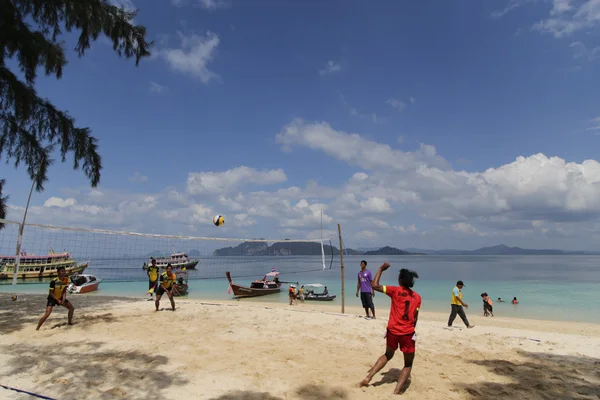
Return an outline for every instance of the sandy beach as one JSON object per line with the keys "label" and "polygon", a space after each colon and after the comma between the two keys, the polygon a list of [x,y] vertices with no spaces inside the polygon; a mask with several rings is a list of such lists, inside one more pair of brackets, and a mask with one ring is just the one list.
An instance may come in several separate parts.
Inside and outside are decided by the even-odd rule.
{"label": "sandy beach", "polygon": [[[298,399],[390,399],[403,362],[397,355],[365,389],[356,386],[385,348],[383,336],[387,322],[387,307],[378,307],[378,320],[365,320],[360,309],[349,309],[341,316],[339,308],[307,303],[292,306],[254,303],[177,300],[177,311],[171,312],[166,298],[161,304],[163,311],[155,312],[153,303],[140,299],[93,296],[69,296],[76,308],[73,326],[66,326],[66,309],[57,309],[38,333],[35,326],[45,307],[44,295],[21,295],[14,303],[6,293],[0,297],[0,384],[60,399],[144,399],[156,397],[165,399],[260,400]],[[447,315],[422,312],[418,327],[417,353],[410,386],[402,398],[415,399],[600,399],[600,325],[501,318],[483,318],[478,310],[466,311],[476,328],[467,330],[458,318],[453,331],[445,328]],[[0,388],[0,398],[27,399],[31,397]]]}

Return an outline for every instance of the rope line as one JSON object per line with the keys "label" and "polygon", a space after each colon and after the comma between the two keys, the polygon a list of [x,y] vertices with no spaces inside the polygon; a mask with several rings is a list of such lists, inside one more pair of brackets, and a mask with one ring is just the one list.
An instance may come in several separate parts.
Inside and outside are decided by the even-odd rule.
{"label": "rope line", "polygon": [[[152,238],[175,239],[197,241],[227,241],[250,242],[290,242],[313,243],[322,242],[318,239],[255,239],[233,238],[205,237],[201,237],[182,235],[172,235],[154,234],[123,231],[119,231],[99,229],[92,229],[51,225],[26,223],[25,226],[64,231],[93,233],[113,235],[123,235],[128,236]],[[21,225],[19,222],[7,220],[0,218],[0,223]]]}
{"label": "rope line", "polygon": [[23,390],[15,388],[14,388],[0,384],[0,388],[1,387],[8,390],[12,390],[17,392],[22,393],[35,397],[42,399],[49,400],[56,400],[56,399],[42,395],[41,395]]}

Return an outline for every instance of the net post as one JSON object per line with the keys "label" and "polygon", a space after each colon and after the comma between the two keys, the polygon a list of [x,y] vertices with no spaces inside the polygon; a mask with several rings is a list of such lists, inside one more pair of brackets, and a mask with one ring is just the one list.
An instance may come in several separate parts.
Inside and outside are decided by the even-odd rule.
{"label": "net post", "polygon": [[341,313],[344,314],[345,310],[345,301],[344,280],[344,271],[343,250],[342,237],[341,232],[341,228],[340,224],[337,224],[338,230],[340,248],[340,252],[341,274],[341,294],[342,300]]}
{"label": "net post", "polygon": [[19,228],[17,242],[16,251],[16,255],[14,265],[13,274],[12,285],[17,285],[17,277],[20,263],[21,253],[21,247],[24,225],[24,223],[19,223]]}
{"label": "net post", "polygon": [[325,263],[325,259],[324,248],[323,241],[321,238],[321,248],[322,262],[323,270],[327,269],[326,268]]}

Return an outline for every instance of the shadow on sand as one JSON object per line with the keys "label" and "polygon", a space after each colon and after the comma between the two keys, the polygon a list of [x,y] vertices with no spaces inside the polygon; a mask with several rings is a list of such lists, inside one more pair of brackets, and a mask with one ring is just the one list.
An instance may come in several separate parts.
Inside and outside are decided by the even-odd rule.
{"label": "shadow on sand", "polygon": [[546,400],[569,399],[600,399],[600,360],[596,358],[554,355],[542,353],[522,352],[518,352],[524,361],[514,362],[499,359],[493,360],[479,360],[470,362],[482,366],[499,375],[510,379],[510,383],[483,382],[475,385],[460,385],[460,389],[466,391],[470,399],[528,399],[533,400],[542,399]]}
{"label": "shadow on sand", "polygon": [[[52,348],[30,345],[0,346],[2,353],[16,357],[7,369],[7,377],[36,371],[38,378],[35,383],[36,387],[41,388],[45,395],[62,399],[78,399],[95,398],[144,399],[157,398],[173,388],[187,383],[187,380],[175,374],[165,372],[160,368],[168,363],[168,357],[151,355],[136,351],[116,351],[108,348],[103,349],[104,344],[100,342],[89,343],[64,343]],[[5,379],[6,384],[10,385],[9,380]]]}
{"label": "shadow on sand", "polygon": [[[305,385],[295,390],[295,395],[292,397],[301,400],[345,400],[349,398],[348,393],[345,389],[318,385]],[[265,392],[243,391],[234,391],[218,397],[213,398],[210,400],[283,400],[283,398],[271,395],[270,393]]]}
{"label": "shadow on sand", "polygon": [[[8,293],[0,295],[0,334],[8,334],[19,331],[24,328],[30,328],[33,332],[39,320],[45,311],[47,299],[47,295],[35,294],[17,294],[18,298],[15,302],[11,298],[13,294]],[[111,322],[112,314],[107,314],[81,317],[87,312],[96,312],[106,308],[106,306],[117,302],[138,302],[142,300],[132,298],[84,295],[72,295],[67,297],[76,308],[74,318],[74,323],[90,324],[99,319]],[[60,306],[55,306],[52,314],[45,323],[41,329],[47,328],[49,326],[55,328],[66,325],[67,319],[67,309]]]}

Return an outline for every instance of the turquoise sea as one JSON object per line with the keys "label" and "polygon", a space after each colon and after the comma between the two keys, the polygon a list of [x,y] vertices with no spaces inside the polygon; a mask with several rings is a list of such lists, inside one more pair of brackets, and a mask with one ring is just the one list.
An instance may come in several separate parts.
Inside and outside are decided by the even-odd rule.
{"label": "turquoise sea", "polygon": [[[494,314],[499,317],[511,317],[561,321],[600,322],[600,302],[598,298],[600,285],[600,256],[363,256],[344,256],[346,307],[360,307],[360,301],[355,295],[360,261],[365,258],[373,275],[385,260],[393,266],[383,275],[382,284],[396,284],[399,269],[405,267],[416,270],[420,276],[414,288],[423,296],[423,311],[438,312],[449,312],[450,293],[457,280],[465,281],[464,299],[470,306],[468,315],[482,314],[481,292],[487,292],[494,301]],[[302,284],[321,283],[328,286],[329,292],[339,297],[329,304],[341,306],[341,275],[340,258],[326,256],[324,271],[321,256],[253,257],[210,257],[202,259],[196,270],[189,270],[189,298],[208,300],[233,300],[227,292],[228,286],[224,271],[229,270],[236,283],[247,284],[254,279],[260,278],[274,267],[281,272],[280,279]],[[99,291],[87,295],[110,295],[143,297],[147,289],[147,277],[141,267],[145,259],[130,259],[92,260],[87,272],[103,279]],[[0,292],[43,293],[47,291],[47,283],[19,283],[16,287],[5,281],[0,287]],[[287,302],[287,294],[285,290],[280,294],[241,300],[245,302]],[[387,309],[390,301],[382,293],[375,296],[376,308]],[[509,301],[516,296],[521,304],[514,306]],[[507,303],[497,303],[497,297],[503,298]]]}

